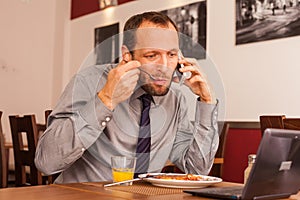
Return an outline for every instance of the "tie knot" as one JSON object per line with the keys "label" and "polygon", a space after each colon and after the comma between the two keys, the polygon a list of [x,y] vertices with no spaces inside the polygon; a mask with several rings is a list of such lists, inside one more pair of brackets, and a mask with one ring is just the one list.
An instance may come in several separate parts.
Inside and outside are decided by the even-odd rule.
{"label": "tie knot", "polygon": [[149,107],[151,103],[152,99],[152,96],[149,94],[144,94],[140,96],[141,101],[142,101],[144,109],[146,107]]}

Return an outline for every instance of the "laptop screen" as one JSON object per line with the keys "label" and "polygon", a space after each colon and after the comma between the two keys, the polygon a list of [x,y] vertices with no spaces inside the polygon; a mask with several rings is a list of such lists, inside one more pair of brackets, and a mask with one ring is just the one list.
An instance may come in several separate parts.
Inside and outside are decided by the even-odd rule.
{"label": "laptop screen", "polygon": [[258,149],[256,161],[251,171],[247,182],[243,191],[242,198],[245,199],[251,199],[256,196],[272,196],[297,193],[300,188],[300,131],[281,129],[266,129],[264,133],[263,138]]}
{"label": "laptop screen", "polygon": [[185,192],[195,195],[209,197],[227,199],[275,199],[287,197],[298,192],[300,188],[300,131],[281,129],[266,129],[258,149],[256,159],[244,188],[237,188],[231,191],[232,187],[213,187],[201,189],[185,190]]}

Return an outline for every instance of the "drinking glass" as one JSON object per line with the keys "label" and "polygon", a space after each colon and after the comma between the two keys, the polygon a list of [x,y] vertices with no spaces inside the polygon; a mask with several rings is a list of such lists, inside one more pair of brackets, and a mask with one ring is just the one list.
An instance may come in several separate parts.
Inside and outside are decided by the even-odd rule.
{"label": "drinking glass", "polygon": [[[111,158],[111,162],[112,170],[113,182],[118,182],[122,181],[129,180],[133,179],[134,175],[135,168],[136,164],[136,159],[135,157],[121,156],[114,156],[112,157]],[[131,185],[133,183],[131,182],[129,183],[125,184],[127,185]]]}

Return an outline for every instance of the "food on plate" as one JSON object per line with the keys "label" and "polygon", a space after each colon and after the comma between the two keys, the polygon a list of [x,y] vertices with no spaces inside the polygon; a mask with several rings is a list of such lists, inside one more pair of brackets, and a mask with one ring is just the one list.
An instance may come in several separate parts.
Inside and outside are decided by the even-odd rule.
{"label": "food on plate", "polygon": [[175,180],[179,180],[194,181],[211,181],[215,180],[214,178],[202,176],[201,175],[185,174],[180,175],[178,174],[174,175],[170,174],[163,174],[159,175],[156,175],[152,177],[159,179]]}

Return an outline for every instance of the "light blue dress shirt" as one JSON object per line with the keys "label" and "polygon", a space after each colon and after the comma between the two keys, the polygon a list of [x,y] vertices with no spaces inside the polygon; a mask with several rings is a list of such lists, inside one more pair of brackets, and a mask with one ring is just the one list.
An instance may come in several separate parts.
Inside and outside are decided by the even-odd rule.
{"label": "light blue dress shirt", "polygon": [[[141,101],[137,98],[145,92],[138,87],[129,99],[121,103],[112,111],[107,108],[98,97],[97,94],[105,84],[108,72],[114,65],[99,66],[95,65],[84,69],[74,76],[63,92],[57,105],[49,117],[47,130],[39,137],[35,160],[36,165],[39,170],[47,175],[61,172],[55,183],[82,182],[90,182],[112,180],[111,167],[111,156],[120,155],[135,156],[136,147],[139,130],[139,122],[141,110]],[[208,174],[213,163],[214,157],[218,147],[219,139],[217,127],[217,105],[207,104],[197,100],[196,106],[195,123],[191,123],[187,114],[188,106],[185,98],[174,82],[165,96],[154,96],[150,111],[151,129],[151,148],[149,168],[149,172],[160,172],[168,159],[186,173],[201,174]]]}

